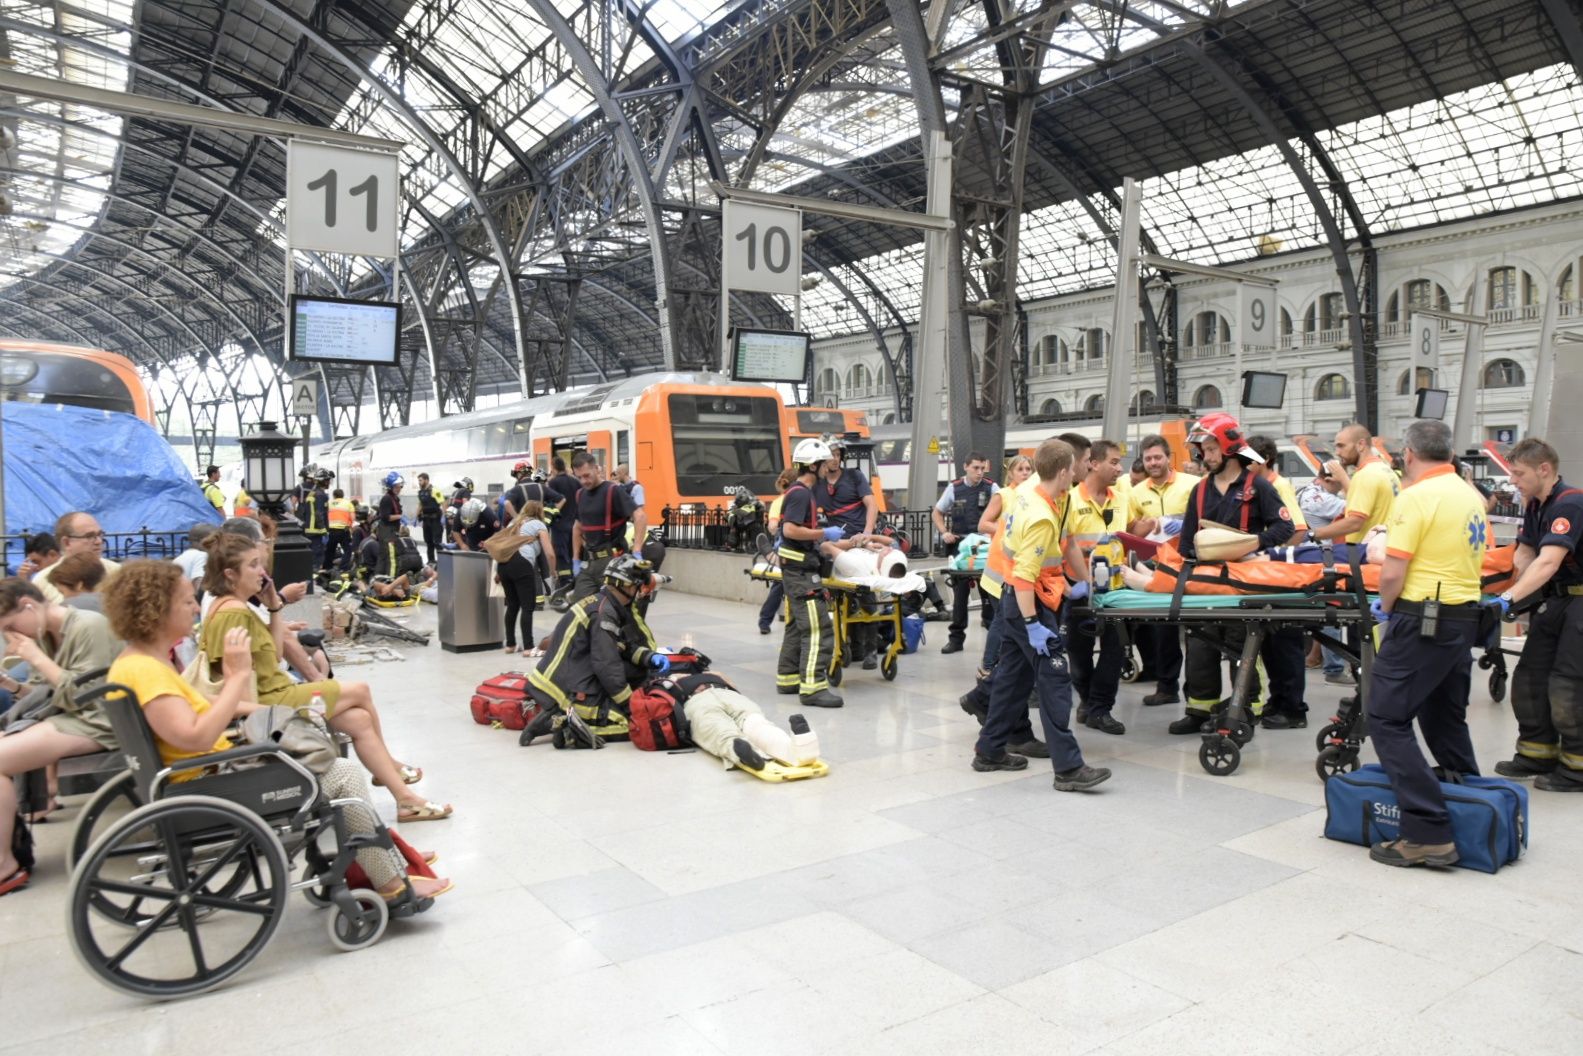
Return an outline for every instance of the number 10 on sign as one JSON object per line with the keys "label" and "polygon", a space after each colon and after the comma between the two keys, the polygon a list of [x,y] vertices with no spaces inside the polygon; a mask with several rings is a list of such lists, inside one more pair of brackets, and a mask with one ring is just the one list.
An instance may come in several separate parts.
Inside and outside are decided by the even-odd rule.
{"label": "number 10 on sign", "polygon": [[723,203],[722,244],[724,284],[726,289],[796,296],[801,293],[801,273],[802,222],[800,209],[742,203],[728,199]]}

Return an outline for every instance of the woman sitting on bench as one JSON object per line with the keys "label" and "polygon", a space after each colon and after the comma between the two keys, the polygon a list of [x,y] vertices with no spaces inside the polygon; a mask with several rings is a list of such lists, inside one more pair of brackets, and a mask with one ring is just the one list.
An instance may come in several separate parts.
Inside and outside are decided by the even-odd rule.
{"label": "woman sitting on bench", "polygon": [[[105,606],[116,632],[126,640],[126,648],[110,667],[109,680],[134,692],[165,764],[227,750],[234,745],[223,733],[229,724],[260,706],[246,699],[253,687],[253,650],[246,627],[232,627],[221,637],[219,656],[223,677],[222,687],[214,701],[205,700],[181,675],[169,658],[171,646],[187,636],[199,611],[191,581],[172,563],[141,560],[128,562],[112,576],[105,590]],[[448,879],[407,875],[404,861],[392,849],[366,846],[355,857],[382,897],[392,901],[404,895],[404,882],[409,879],[419,899],[443,894],[453,886]],[[328,798],[357,800],[344,813],[350,834],[376,833],[377,820],[366,779],[356,763],[339,758],[318,779],[321,793]],[[202,771],[189,771],[171,778],[173,784],[198,777]]]}
{"label": "woman sitting on bench", "polygon": [[[422,770],[396,762],[385,743],[379,718],[367,683],[331,679],[296,684],[279,666],[279,648],[286,629],[281,614],[283,604],[265,570],[263,548],[240,536],[221,531],[204,542],[209,554],[203,587],[209,597],[203,612],[198,644],[213,665],[222,654],[228,631],[242,629],[249,637],[260,703],[307,708],[315,696],[322,698],[330,727],[351,737],[355,751],[376,782],[390,790],[398,805],[398,822],[435,820],[451,816],[452,806],[431,803],[407,787],[422,779]],[[246,599],[260,597],[270,615],[267,625],[249,606]]]}
{"label": "woman sitting on bench", "polygon": [[[17,812],[16,775],[53,765],[63,758],[116,749],[116,742],[107,717],[97,706],[76,708],[74,678],[109,665],[121,648],[102,615],[47,602],[39,590],[21,578],[0,579],[0,631],[4,637],[4,653],[29,663],[32,672],[18,693],[17,707],[24,707],[30,696],[39,704],[47,694],[53,713],[0,739],[0,896],[24,886],[30,877],[12,854],[13,828]],[[54,808],[54,787],[50,789],[50,804],[41,815]]]}

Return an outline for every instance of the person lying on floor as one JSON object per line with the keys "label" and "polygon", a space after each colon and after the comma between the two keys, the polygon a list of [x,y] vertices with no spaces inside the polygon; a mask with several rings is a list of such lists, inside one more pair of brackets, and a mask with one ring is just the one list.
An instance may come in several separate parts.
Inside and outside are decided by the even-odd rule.
{"label": "person lying on floor", "polygon": [[772,762],[788,767],[804,767],[819,761],[819,741],[801,714],[792,715],[788,721],[789,731],[770,721],[757,703],[740,693],[728,680],[710,670],[674,676],[662,676],[651,684],[668,692],[683,709],[689,739],[699,748],[720,759],[727,770],[734,767],[763,772]]}

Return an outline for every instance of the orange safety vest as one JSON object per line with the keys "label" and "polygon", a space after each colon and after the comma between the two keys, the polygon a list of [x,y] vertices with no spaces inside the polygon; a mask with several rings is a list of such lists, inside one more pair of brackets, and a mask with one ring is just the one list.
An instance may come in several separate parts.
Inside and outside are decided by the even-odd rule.
{"label": "orange safety vest", "polygon": [[339,529],[350,529],[354,523],[355,515],[355,506],[350,500],[342,499],[337,500],[332,499],[327,512],[327,523],[332,530]]}
{"label": "orange safety vest", "polygon": [[[1005,583],[1014,565],[1014,552],[1005,544],[1006,520],[1003,501],[1003,513],[995,528],[985,565],[985,576],[1001,587],[1003,604],[1008,600],[1005,594]],[[1042,568],[1035,583],[1035,593],[1041,603],[1051,610],[1058,609],[1069,586],[1064,561],[1057,556],[1055,562]],[[1069,498],[1063,498],[1058,527],[1064,531],[1058,539],[1057,547],[1063,553],[1066,540],[1064,532]]]}
{"label": "orange safety vest", "polygon": [[233,516],[257,518],[256,509],[252,502],[251,497],[246,491],[238,489],[233,505]]}

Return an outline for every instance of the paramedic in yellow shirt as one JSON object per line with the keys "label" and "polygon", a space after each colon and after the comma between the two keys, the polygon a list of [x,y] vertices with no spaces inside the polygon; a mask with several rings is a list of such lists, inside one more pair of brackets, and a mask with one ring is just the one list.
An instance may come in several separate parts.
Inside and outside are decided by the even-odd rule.
{"label": "paramedic in yellow shirt", "polygon": [[1346,511],[1327,526],[1310,531],[1309,538],[1315,541],[1330,540],[1361,543],[1369,529],[1387,522],[1401,483],[1388,464],[1379,457],[1372,444],[1372,435],[1367,427],[1355,423],[1343,427],[1335,437],[1337,458],[1351,473],[1346,492]]}

